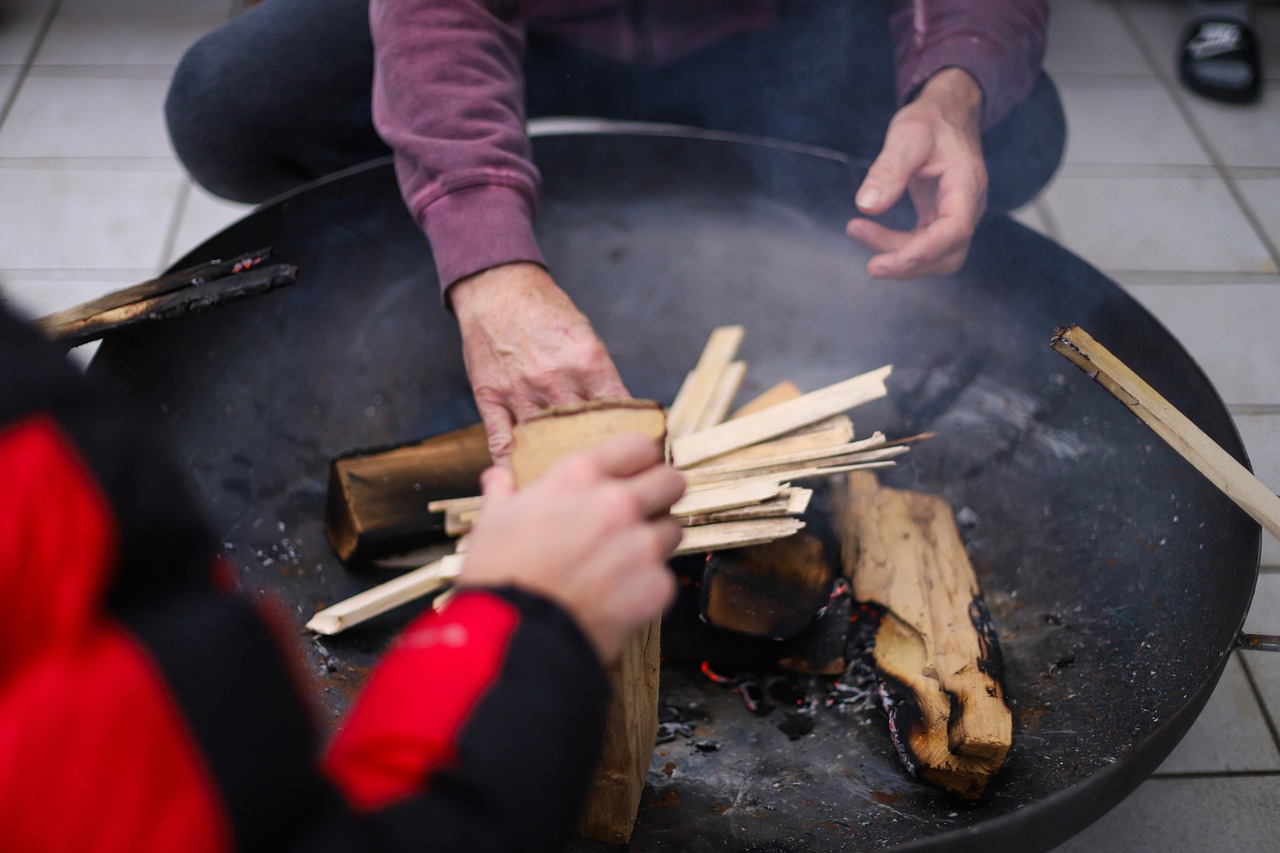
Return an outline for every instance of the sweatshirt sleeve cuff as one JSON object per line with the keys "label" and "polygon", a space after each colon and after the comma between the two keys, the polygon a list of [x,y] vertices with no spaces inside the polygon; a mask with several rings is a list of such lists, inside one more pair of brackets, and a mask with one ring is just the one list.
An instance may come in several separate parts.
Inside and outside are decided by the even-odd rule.
{"label": "sweatshirt sleeve cuff", "polygon": [[[902,103],[910,101],[933,75],[946,68],[955,67],[969,73],[977,82],[983,93],[981,129],[985,131],[1004,119],[1016,104],[1029,94],[1030,86],[1010,88],[1011,69],[996,56],[993,47],[977,37],[941,46],[929,52],[928,58],[908,63],[901,71],[899,78],[899,96]],[[1035,83],[1033,76],[1028,83]]]}
{"label": "sweatshirt sleeve cuff", "polygon": [[534,235],[532,205],[523,192],[513,187],[490,184],[461,188],[436,199],[420,213],[419,221],[431,244],[443,295],[458,280],[491,267],[514,262],[531,262],[546,266]]}

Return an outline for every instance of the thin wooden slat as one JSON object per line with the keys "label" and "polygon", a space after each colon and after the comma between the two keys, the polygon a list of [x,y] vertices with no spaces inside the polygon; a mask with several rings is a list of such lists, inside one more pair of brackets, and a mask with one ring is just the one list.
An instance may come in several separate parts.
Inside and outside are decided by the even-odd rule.
{"label": "thin wooden slat", "polygon": [[782,488],[778,497],[756,504],[680,517],[678,519],[683,526],[688,527],[732,521],[784,517],[788,516],[797,517],[803,515],[812,499],[813,490],[798,487]]}
{"label": "thin wooden slat", "polygon": [[1127,407],[1226,495],[1276,538],[1280,540],[1280,498],[1127,366],[1078,326],[1057,330],[1052,342],[1053,348],[1094,379]]}
{"label": "thin wooden slat", "polygon": [[334,635],[404,604],[424,596],[457,578],[464,558],[455,553],[360,593],[316,613],[306,625],[307,629],[323,635]]}
{"label": "thin wooden slat", "polygon": [[789,536],[804,528],[805,522],[792,518],[770,518],[718,523],[686,528],[683,539],[673,556],[755,545]]}
{"label": "thin wooden slat", "polygon": [[770,457],[706,469],[692,469],[686,472],[686,481],[691,484],[719,482],[801,467],[812,467],[877,461],[894,458],[910,451],[908,446],[881,447],[862,450],[852,443],[850,444],[776,457]]}
{"label": "thin wooden slat", "polygon": [[697,475],[704,471],[726,465],[848,444],[853,440],[853,423],[847,418],[841,416],[839,424],[820,430],[805,430],[789,433],[781,437],[749,446],[682,469],[688,475]]}
{"label": "thin wooden slat", "polygon": [[[761,482],[787,484],[791,481],[815,477],[829,476],[861,470],[877,470],[885,468],[895,467],[896,463],[892,459],[874,462],[845,464],[828,467],[818,466],[792,469],[740,479],[734,482],[742,485]],[[688,485],[686,495],[720,487],[720,482]]]}
{"label": "thin wooden slat", "polygon": [[683,468],[783,434],[887,395],[885,381],[893,367],[886,366],[815,391],[796,399],[700,432],[674,439],[671,443],[672,459],[676,467]]}
{"label": "thin wooden slat", "polygon": [[715,488],[685,495],[671,508],[671,515],[679,517],[732,508],[761,502],[777,496],[781,489],[780,485],[761,482],[744,484],[732,483]]}
{"label": "thin wooden slat", "polygon": [[669,440],[695,432],[723,375],[733,360],[745,333],[743,326],[723,326],[713,330],[692,373],[687,381],[688,388],[677,395],[677,404],[673,404],[668,417],[667,431]]}
{"label": "thin wooden slat", "polygon": [[735,361],[730,363],[722,373],[710,398],[696,426],[696,430],[704,430],[723,422],[746,374],[747,366],[746,361]]}

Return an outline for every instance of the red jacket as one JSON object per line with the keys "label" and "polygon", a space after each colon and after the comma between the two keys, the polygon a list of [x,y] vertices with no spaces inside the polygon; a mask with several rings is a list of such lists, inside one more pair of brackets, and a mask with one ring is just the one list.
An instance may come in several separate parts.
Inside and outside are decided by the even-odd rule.
{"label": "red jacket", "polygon": [[385,657],[325,756],[276,634],[252,603],[234,593],[211,536],[152,432],[121,401],[83,378],[32,331],[0,311],[0,566],[0,596],[8,610],[0,625],[0,850],[87,851],[362,850],[518,851],[559,849],[569,837],[598,752],[607,682],[587,639],[563,611],[545,600],[510,589],[460,594],[443,612],[415,620]]}
{"label": "red jacket", "polygon": [[[371,21],[376,54],[373,106],[375,126],[395,152],[397,173],[409,209],[432,243],[442,287],[481,269],[512,261],[543,261],[532,230],[538,179],[525,134],[521,63],[527,28],[535,28],[621,60],[674,58],[730,34],[766,27],[774,18],[774,0],[371,0]],[[983,127],[996,123],[1030,92],[1039,72],[1048,17],[1048,0],[895,0],[890,25],[895,44],[897,90],[903,102],[928,78],[945,67],[962,67],[976,78],[984,92]]]}

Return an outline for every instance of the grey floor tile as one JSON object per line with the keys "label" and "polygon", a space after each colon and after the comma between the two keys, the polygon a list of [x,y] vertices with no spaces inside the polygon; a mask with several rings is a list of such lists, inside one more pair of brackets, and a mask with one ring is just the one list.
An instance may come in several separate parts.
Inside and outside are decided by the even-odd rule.
{"label": "grey floor tile", "polygon": [[175,65],[187,47],[195,40],[227,19],[232,6],[229,0],[69,0],[65,0],[36,58],[38,65]]}
{"label": "grey floor tile", "polygon": [[182,210],[173,247],[167,262],[172,262],[226,227],[249,213],[253,206],[224,200],[210,194],[198,186],[192,185]]}
{"label": "grey floor tile", "polygon": [[[1187,96],[1186,103],[1192,118],[1200,128],[1217,155],[1221,164],[1230,167],[1280,167],[1280,86],[1264,86],[1261,103],[1251,105],[1223,104],[1199,97]],[[1280,31],[1274,36],[1280,38]]]}
{"label": "grey floor tile", "polygon": [[15,69],[10,69],[0,68],[0,105],[4,104],[10,95],[19,78],[19,72]]}
{"label": "grey floor tile", "polygon": [[1159,75],[1172,78],[1176,77],[1177,71],[1176,61],[1182,34],[1188,19],[1188,3],[1183,0],[1122,0],[1116,4],[1117,11],[1133,23],[1137,39],[1142,42],[1155,62],[1154,71]]}
{"label": "grey floor tile", "polygon": [[[1280,635],[1280,573],[1263,573],[1259,578],[1244,630],[1254,633]],[[1240,652],[1244,665],[1252,676],[1273,721],[1280,722],[1280,653],[1253,651]]]}
{"label": "grey floor tile", "polygon": [[1280,378],[1276,375],[1280,361],[1280,337],[1274,333],[1280,314],[1280,276],[1262,276],[1256,283],[1152,284],[1126,285],[1126,289],[1160,320],[1183,345],[1203,369],[1228,404],[1280,404]]}
{"label": "grey floor tile", "polygon": [[1208,703],[1183,739],[1155,773],[1160,774],[1218,773],[1280,770],[1280,753],[1263,716],[1257,699],[1246,677],[1241,663],[1233,656]]}
{"label": "grey floor tile", "polygon": [[116,172],[104,171],[0,168],[0,234],[0,269],[82,270],[153,269],[161,262],[162,248],[183,178],[178,172]]}
{"label": "grey floor tile", "polygon": [[1060,237],[1065,246],[1106,271],[1276,272],[1275,264],[1222,181],[1214,178],[1088,178],[1060,177],[1050,188],[1042,200],[1060,231]]}
{"label": "grey floor tile", "polygon": [[1057,3],[1052,6],[1045,66],[1051,75],[1062,73],[1115,74],[1131,74],[1138,75],[1150,73],[1147,64],[1118,16],[1112,3],[1101,0],[1075,0],[1069,3]]}
{"label": "grey floor tile", "polygon": [[168,84],[166,80],[44,77],[33,72],[26,80],[0,132],[0,158],[41,158],[75,157],[86,158],[139,157],[166,158],[176,161],[169,145],[163,119],[163,103]]}
{"label": "grey floor tile", "polygon": [[1228,777],[1197,779],[1151,779],[1115,808],[1075,838],[1056,849],[1056,853],[1207,853],[1219,851],[1273,851],[1280,828],[1280,811],[1276,804],[1276,779],[1272,777]]}
{"label": "grey floor tile", "polygon": [[1270,178],[1257,178],[1239,177],[1235,178],[1236,184],[1274,246],[1280,246],[1280,176]]}
{"label": "grey floor tile", "polygon": [[20,66],[27,61],[49,10],[53,4],[53,0],[6,0],[0,7],[0,66]]}
{"label": "grey floor tile", "polygon": [[[1066,112],[1069,131],[1065,161],[1071,163],[1161,164],[1174,165],[1207,165],[1212,162],[1185,122],[1175,102],[1162,83],[1154,78],[1070,77],[1057,81]],[[1153,127],[1160,127],[1160,133],[1151,133]]]}
{"label": "grey floor tile", "polygon": [[[1280,414],[1235,414],[1234,419],[1248,453],[1255,474],[1275,492],[1280,492]],[[1264,533],[1262,539],[1262,561],[1264,566],[1280,566],[1280,542]],[[1279,627],[1269,633],[1280,633]]]}

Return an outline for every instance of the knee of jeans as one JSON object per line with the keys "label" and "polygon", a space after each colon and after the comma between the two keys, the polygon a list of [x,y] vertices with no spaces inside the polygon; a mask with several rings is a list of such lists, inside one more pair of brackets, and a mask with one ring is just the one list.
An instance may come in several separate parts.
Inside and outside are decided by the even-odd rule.
{"label": "knee of jeans", "polygon": [[272,156],[266,134],[254,130],[254,123],[246,121],[236,95],[251,83],[237,66],[235,50],[226,45],[221,31],[215,31],[194,44],[181,59],[171,80],[164,107],[164,112],[171,143],[176,153],[194,180],[212,193],[235,201],[261,202],[272,193],[268,176]]}
{"label": "knee of jeans", "polygon": [[1022,206],[1034,198],[1048,183],[1060,165],[1064,154],[1067,130],[1064,109],[1056,88],[1047,75],[1042,73],[1031,94],[1000,124],[988,131],[983,140],[989,175],[988,205],[992,210],[1009,211]]}

